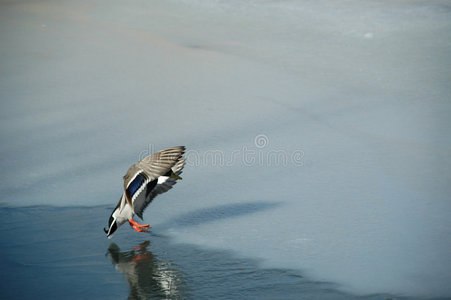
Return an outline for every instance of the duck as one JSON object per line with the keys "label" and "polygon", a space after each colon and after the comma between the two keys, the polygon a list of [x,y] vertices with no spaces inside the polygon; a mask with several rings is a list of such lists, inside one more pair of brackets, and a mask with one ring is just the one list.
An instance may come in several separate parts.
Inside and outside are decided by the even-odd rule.
{"label": "duck", "polygon": [[103,229],[109,239],[110,239],[120,226],[128,222],[135,231],[142,232],[149,232],[150,226],[149,224],[142,225],[132,219],[136,215],[143,221],[143,212],[155,197],[168,191],[181,179],[180,175],[187,159],[183,156],[185,152],[185,146],[176,146],[159,151],[144,158],[131,166],[123,177],[124,183],[124,191],[119,201],[110,216],[108,223],[108,228]]}

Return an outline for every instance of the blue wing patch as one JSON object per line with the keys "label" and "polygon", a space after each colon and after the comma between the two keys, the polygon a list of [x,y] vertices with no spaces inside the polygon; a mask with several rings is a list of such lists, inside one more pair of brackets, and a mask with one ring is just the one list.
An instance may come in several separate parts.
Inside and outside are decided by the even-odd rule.
{"label": "blue wing patch", "polygon": [[127,194],[128,194],[131,199],[133,196],[143,184],[144,184],[146,180],[145,176],[141,173],[140,172],[135,178],[129,185],[127,189]]}

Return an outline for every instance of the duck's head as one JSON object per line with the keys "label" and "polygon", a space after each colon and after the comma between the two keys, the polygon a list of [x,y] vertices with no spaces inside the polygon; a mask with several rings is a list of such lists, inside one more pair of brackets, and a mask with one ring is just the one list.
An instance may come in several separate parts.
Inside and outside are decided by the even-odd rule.
{"label": "duck's head", "polygon": [[104,228],[105,233],[106,233],[108,238],[110,238],[117,229],[118,227],[116,217],[114,215],[114,210],[109,219],[108,225],[109,229]]}

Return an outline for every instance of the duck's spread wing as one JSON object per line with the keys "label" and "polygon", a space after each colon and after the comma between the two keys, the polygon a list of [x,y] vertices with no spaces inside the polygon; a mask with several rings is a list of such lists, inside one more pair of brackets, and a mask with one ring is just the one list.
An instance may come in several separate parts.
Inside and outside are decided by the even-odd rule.
{"label": "duck's spread wing", "polygon": [[181,158],[171,170],[163,176],[159,177],[160,178],[154,182],[152,186],[148,189],[149,193],[144,199],[146,200],[141,204],[141,198],[139,198],[139,206],[137,201],[134,202],[134,209],[135,213],[139,218],[143,219],[142,214],[145,209],[151,202],[155,197],[166,192],[172,188],[176,183],[177,179],[181,179],[179,176],[182,172],[183,167],[185,162],[185,158]]}
{"label": "duck's spread wing", "polygon": [[[144,210],[157,195],[165,192],[171,188],[175,184],[176,176],[170,177],[172,173],[177,175],[180,174],[185,162],[183,155],[185,147],[180,146],[166,149],[148,156],[131,167],[124,177],[124,188],[127,200],[134,210],[135,214],[142,218],[142,214]],[[161,182],[159,184],[159,177]]]}

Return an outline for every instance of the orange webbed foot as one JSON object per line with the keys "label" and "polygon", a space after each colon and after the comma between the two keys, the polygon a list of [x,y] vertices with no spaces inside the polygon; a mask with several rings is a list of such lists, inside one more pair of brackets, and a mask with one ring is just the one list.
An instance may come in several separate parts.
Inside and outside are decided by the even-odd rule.
{"label": "orange webbed foot", "polygon": [[133,227],[135,231],[142,232],[148,232],[150,231],[146,230],[151,228],[149,224],[142,225],[135,221],[131,219],[129,219],[129,223],[131,227]]}

